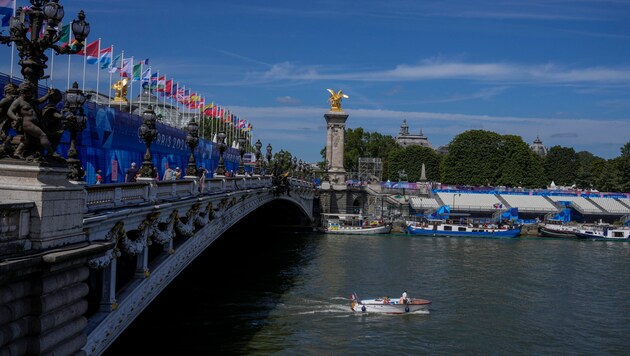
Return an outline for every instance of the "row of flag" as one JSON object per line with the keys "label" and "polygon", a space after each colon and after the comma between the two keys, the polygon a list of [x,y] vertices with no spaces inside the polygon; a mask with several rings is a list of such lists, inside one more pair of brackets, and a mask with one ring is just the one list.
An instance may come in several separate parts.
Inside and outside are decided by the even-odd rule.
{"label": "row of flag", "polygon": [[253,127],[250,123],[218,105],[211,103],[206,105],[205,98],[196,92],[182,86],[177,82],[172,79],[168,79],[165,75],[160,75],[159,72],[152,72],[149,63],[149,58],[136,62],[133,57],[125,58],[123,52],[114,57],[113,54],[113,46],[107,47],[103,49],[100,48],[100,39],[97,40],[85,46],[86,47],[76,55],[86,56],[86,62],[89,64],[99,64],[101,69],[107,69],[111,74],[119,72],[121,77],[125,78],[129,78],[133,81],[140,81],[143,88],[155,90],[159,94],[166,97],[174,99],[185,107],[192,110],[199,110],[200,113],[211,118],[218,119],[225,123],[229,123],[244,131],[251,131]]}
{"label": "row of flag", "polygon": [[[253,127],[250,123],[227,110],[213,103],[206,104],[203,96],[187,88],[157,72],[152,72],[149,63],[149,58],[136,62],[133,57],[124,58],[124,51],[114,57],[114,46],[101,48],[101,38],[86,45],[83,49],[75,54],[85,57],[85,63],[93,65],[97,63],[100,69],[107,70],[111,74],[119,73],[121,77],[128,78],[132,81],[140,81],[143,88],[155,90],[159,95],[173,99],[188,109],[197,111],[201,114],[211,118],[220,120],[224,123],[229,123],[235,128],[245,131],[251,131]],[[9,26],[11,16],[15,13],[16,0],[0,0],[0,28]],[[67,24],[60,27],[60,37],[58,43],[63,47],[76,45],[77,41],[72,39],[71,24]]]}

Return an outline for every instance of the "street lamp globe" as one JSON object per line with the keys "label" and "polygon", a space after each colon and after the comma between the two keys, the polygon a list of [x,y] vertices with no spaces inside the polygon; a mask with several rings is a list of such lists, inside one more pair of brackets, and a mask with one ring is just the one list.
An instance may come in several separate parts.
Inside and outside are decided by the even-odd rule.
{"label": "street lamp globe", "polygon": [[78,14],[78,21],[76,20],[72,22],[72,31],[74,36],[77,41],[82,42],[86,39],[90,32],[90,27],[89,23],[85,21],[85,14],[82,9]]}

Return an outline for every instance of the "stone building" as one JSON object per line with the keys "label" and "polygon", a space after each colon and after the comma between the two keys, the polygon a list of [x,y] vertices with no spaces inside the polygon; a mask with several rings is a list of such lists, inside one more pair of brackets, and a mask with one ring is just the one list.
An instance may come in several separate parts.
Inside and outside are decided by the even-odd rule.
{"label": "stone building", "polygon": [[421,129],[419,135],[409,134],[409,127],[407,124],[406,120],[403,120],[399,134],[396,136],[395,141],[400,145],[404,147],[412,146],[413,145],[417,145],[425,147],[432,148],[432,146],[428,140],[427,136],[425,136]]}
{"label": "stone building", "polygon": [[543,144],[539,137],[537,136],[533,143],[530,147],[531,150],[539,156],[544,158],[547,154],[548,150]]}

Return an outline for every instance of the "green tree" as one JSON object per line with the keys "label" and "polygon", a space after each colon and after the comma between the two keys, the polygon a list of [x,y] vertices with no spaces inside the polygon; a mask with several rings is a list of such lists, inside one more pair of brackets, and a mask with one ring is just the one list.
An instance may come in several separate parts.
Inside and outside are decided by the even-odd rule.
{"label": "green tree", "polygon": [[444,158],[442,162],[442,179],[444,183],[455,184],[481,185],[492,184],[496,182],[503,159],[503,152],[502,154],[503,142],[502,137],[498,134],[493,132],[482,130],[469,130],[456,136],[449,144],[449,152]]}
{"label": "green tree", "polygon": [[398,180],[398,172],[404,170],[407,175],[407,180],[414,182],[419,181],[421,176],[422,165],[425,164],[425,171],[427,179],[431,181],[440,181],[440,165],[441,159],[439,155],[431,148],[413,145],[405,148],[401,147],[397,149],[390,151],[388,158],[390,169],[387,179],[394,180]]}
{"label": "green tree", "polygon": [[546,179],[556,182],[554,184],[565,186],[570,186],[576,183],[577,173],[579,169],[579,160],[577,154],[573,148],[557,146],[553,146],[549,150],[545,158],[544,166]]}
{"label": "green tree", "polygon": [[596,156],[589,152],[585,151],[577,152],[579,167],[576,176],[576,186],[581,189],[589,189],[595,186],[596,177],[600,176],[601,170],[605,161],[604,159]]}
{"label": "green tree", "polygon": [[498,154],[501,158],[502,162],[499,168],[499,176],[494,184],[511,187],[524,186],[528,181],[528,171],[534,167],[529,166],[532,162],[532,155],[535,155],[520,136],[510,135],[503,135]]}
{"label": "green tree", "polygon": [[619,185],[620,191],[626,192],[630,192],[630,141],[621,148],[621,154],[619,158],[620,161],[618,166],[619,170]]}

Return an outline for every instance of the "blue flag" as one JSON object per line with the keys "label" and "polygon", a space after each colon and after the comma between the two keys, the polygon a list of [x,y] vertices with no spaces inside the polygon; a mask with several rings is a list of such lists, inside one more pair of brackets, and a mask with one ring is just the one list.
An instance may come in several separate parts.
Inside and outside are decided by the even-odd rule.
{"label": "blue flag", "polygon": [[8,27],[10,24],[10,19],[13,14],[16,0],[0,0],[0,23],[1,21],[0,27]]}

